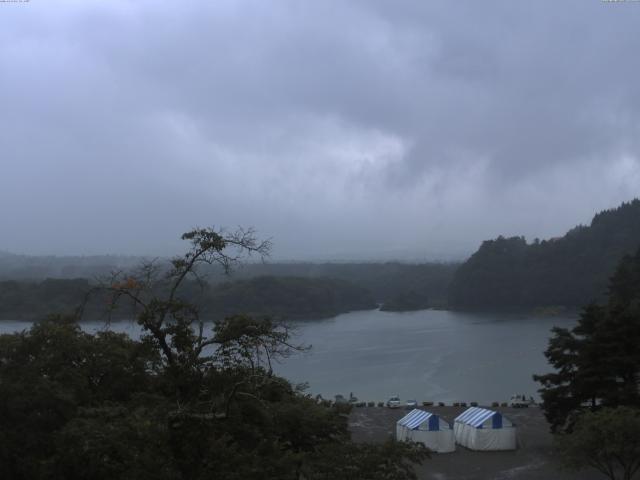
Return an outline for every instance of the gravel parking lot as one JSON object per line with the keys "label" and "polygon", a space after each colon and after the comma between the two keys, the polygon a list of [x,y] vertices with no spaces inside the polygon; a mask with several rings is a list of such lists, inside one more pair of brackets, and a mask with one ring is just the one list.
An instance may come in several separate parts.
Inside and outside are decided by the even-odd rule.
{"label": "gravel parking lot", "polygon": [[[542,411],[537,407],[519,409],[513,408],[495,408],[517,425],[518,449],[514,451],[494,452],[476,452],[457,446],[456,452],[445,454],[433,454],[431,459],[416,467],[419,478],[433,480],[486,480],[491,479],[554,480],[602,480],[603,476],[595,470],[586,470],[579,472],[560,471],[552,455],[552,437]],[[380,442],[394,435],[396,422],[408,412],[404,409],[372,408],[354,408],[348,420],[353,439],[357,441]],[[424,409],[437,414],[450,422],[466,408],[459,407],[429,407]]]}

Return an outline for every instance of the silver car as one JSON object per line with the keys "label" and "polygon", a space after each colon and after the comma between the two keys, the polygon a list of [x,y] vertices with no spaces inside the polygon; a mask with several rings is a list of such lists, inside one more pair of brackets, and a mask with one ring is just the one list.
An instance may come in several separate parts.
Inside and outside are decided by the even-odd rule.
{"label": "silver car", "polygon": [[401,400],[400,400],[399,396],[396,395],[389,398],[389,399],[386,403],[386,404],[388,408],[400,408],[401,404]]}

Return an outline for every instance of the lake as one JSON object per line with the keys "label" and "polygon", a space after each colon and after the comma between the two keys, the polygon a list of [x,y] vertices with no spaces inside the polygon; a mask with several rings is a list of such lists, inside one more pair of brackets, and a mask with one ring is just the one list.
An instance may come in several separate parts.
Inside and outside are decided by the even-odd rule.
{"label": "lake", "polygon": [[[278,373],[294,382],[309,382],[309,392],[331,398],[336,394],[348,396],[351,391],[362,400],[381,401],[396,393],[404,399],[443,401],[475,401],[485,404],[494,401],[506,401],[515,393],[536,397],[538,385],[530,377],[535,373],[544,373],[550,370],[543,353],[554,325],[569,327],[577,322],[576,316],[538,316],[530,314],[503,313],[497,314],[425,310],[401,313],[372,310],[353,312],[328,319],[295,323],[297,342],[313,346],[309,352],[293,356],[275,367]],[[139,333],[138,325],[128,322],[113,323],[111,329],[137,337]],[[0,323],[0,333],[18,331],[29,327],[29,323],[4,321]],[[83,322],[83,329],[93,332],[105,327],[103,322]]]}

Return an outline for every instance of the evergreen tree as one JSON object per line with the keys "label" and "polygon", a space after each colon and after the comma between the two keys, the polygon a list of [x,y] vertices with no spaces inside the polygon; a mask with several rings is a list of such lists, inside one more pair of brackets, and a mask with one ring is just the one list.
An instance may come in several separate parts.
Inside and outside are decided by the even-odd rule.
{"label": "evergreen tree", "polygon": [[614,272],[618,263],[625,254],[632,254],[640,245],[640,200],[635,199],[614,209],[601,212],[595,215],[589,226],[578,226],[566,233],[563,237],[527,243],[523,237],[503,238],[486,241],[456,272],[450,287],[450,305],[461,308],[547,307],[556,306],[579,307],[593,301],[606,301],[607,280]]}
{"label": "evergreen tree", "polygon": [[592,304],[584,309],[577,326],[572,329],[555,328],[545,354],[556,372],[544,375],[535,375],[534,379],[542,384],[541,392],[544,403],[545,413],[554,430],[563,427],[572,429],[573,415],[586,408],[594,410],[602,406],[640,406],[640,348],[640,253],[639,249],[635,256],[624,256],[610,282],[608,304],[601,306]]}

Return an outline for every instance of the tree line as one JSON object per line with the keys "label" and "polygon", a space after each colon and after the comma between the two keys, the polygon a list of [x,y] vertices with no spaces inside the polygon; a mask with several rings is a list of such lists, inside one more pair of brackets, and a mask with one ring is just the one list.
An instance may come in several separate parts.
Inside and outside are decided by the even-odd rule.
{"label": "tree line", "polygon": [[524,237],[499,238],[483,242],[479,249],[457,270],[450,287],[450,304],[457,308],[530,308],[552,306],[579,307],[593,301],[603,301],[606,297],[608,279],[623,256],[634,252],[640,244],[640,201],[636,199],[613,209],[604,211],[595,215],[590,225],[576,227],[560,238],[527,243]]}
{"label": "tree line", "polygon": [[[182,294],[189,300],[200,304],[203,312],[213,319],[240,312],[294,319],[318,318],[329,317],[351,311],[376,308],[382,302],[387,310],[413,310],[446,305],[446,288],[453,274],[454,266],[446,264],[411,265],[393,263],[389,264],[307,264],[292,266],[282,264],[242,266],[231,276],[222,276],[211,267],[202,269],[200,282],[193,278],[181,285]],[[71,312],[84,300],[85,294],[95,286],[95,281],[81,278],[73,279],[48,278],[43,280],[0,280],[0,319],[21,319],[30,320],[42,318],[49,312]],[[85,307],[85,318],[103,318],[105,302],[94,297]],[[122,318],[131,318],[133,312],[121,310],[116,314]],[[169,268],[165,262],[156,261],[157,268],[165,271]],[[121,271],[133,271],[136,267],[129,267]]]}
{"label": "tree line", "polygon": [[[214,268],[204,266],[202,270],[210,287],[208,300],[213,311],[214,304],[226,312],[233,308],[233,300],[245,295],[252,305],[259,306],[260,288],[269,288],[274,294],[273,300],[267,297],[261,301],[265,312],[293,317],[324,316],[382,303],[385,310],[398,311],[428,308],[490,309],[552,307],[557,306],[577,308],[592,301],[605,299],[608,279],[623,256],[633,252],[640,244],[640,200],[635,200],[596,214],[589,226],[577,226],[562,237],[528,243],[523,237],[501,237],[483,242],[479,249],[464,263],[430,263],[414,264],[394,262],[378,263],[246,263],[236,270],[232,280]],[[68,275],[92,278],[106,275],[113,270],[131,270],[137,264],[148,260],[129,257],[47,257],[42,259],[0,253],[0,278],[8,279],[0,282],[0,317],[36,316],[46,311],[56,311],[65,304],[73,304],[69,297],[83,282]],[[319,300],[328,291],[332,291],[324,308]],[[168,261],[161,259],[157,263],[164,268],[169,268]],[[55,279],[42,280],[44,274],[51,274]],[[295,297],[305,297],[304,306]],[[305,305],[316,305],[311,312]],[[55,298],[55,289],[62,298]]]}
{"label": "tree line", "polygon": [[[354,310],[373,309],[376,305],[369,291],[345,281],[326,278],[258,277],[249,279],[216,284],[200,283],[192,279],[181,284],[181,293],[185,299],[199,304],[204,315],[213,320],[239,313],[274,316],[280,318],[297,319],[329,317]],[[104,304],[106,299],[97,294],[85,302],[85,298],[96,284],[85,279],[48,279],[40,282],[0,281],[0,319],[16,319],[35,320],[43,318],[50,312],[72,313],[79,305],[84,303],[84,319],[105,318]],[[112,313],[111,319],[132,318],[136,313],[130,309],[124,308]]]}

